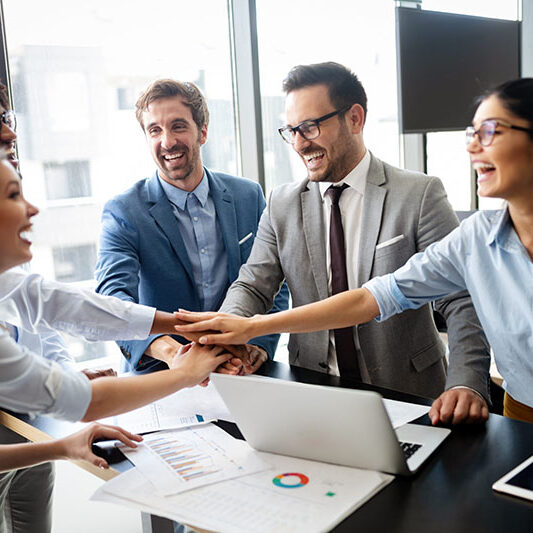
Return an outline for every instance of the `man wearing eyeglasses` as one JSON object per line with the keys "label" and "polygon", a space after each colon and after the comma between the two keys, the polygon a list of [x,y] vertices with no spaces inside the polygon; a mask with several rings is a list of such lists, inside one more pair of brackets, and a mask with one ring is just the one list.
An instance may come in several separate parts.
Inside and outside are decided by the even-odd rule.
{"label": "man wearing eyeglasses", "polygon": [[[391,272],[403,265],[409,257],[442,238],[457,226],[457,220],[448,202],[441,182],[436,178],[395,168],[381,161],[366,149],[363,134],[367,110],[366,94],[357,76],[337,63],[295,66],[284,81],[287,125],[278,131],[300,157],[306,168],[307,178],[301,182],[282,185],[272,192],[259,226],[258,235],[248,261],[229,290],[220,311],[248,316],[265,312],[272,304],[274,289],[284,278],[287,282],[294,306],[300,306],[361,285],[372,277]],[[435,399],[433,422],[453,423],[484,420],[487,416],[489,348],[467,293],[438,301],[437,308],[447,320],[450,354],[448,374],[444,348],[434,324],[431,307],[406,312],[384,323],[373,322],[341,330],[291,335],[289,342],[290,362],[300,366]],[[231,360],[225,366],[231,371]]]}

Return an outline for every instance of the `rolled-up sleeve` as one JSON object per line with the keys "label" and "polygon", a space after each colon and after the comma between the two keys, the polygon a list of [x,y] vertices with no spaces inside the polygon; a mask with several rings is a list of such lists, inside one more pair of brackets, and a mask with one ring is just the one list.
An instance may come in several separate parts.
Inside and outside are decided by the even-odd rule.
{"label": "rolled-up sleeve", "polygon": [[81,420],[91,401],[92,391],[90,381],[82,374],[77,372],[63,370],[57,363],[50,361],[30,352],[14,342],[5,331],[0,330],[0,407],[17,412],[35,414],[45,414],[71,421]]}
{"label": "rolled-up sleeve", "polygon": [[399,289],[393,274],[387,275],[375,278],[365,283],[363,287],[370,291],[375,298],[379,306],[380,314],[375,320],[380,322],[385,320],[396,314],[400,313],[405,310],[420,307],[421,304],[413,302],[407,299]]}

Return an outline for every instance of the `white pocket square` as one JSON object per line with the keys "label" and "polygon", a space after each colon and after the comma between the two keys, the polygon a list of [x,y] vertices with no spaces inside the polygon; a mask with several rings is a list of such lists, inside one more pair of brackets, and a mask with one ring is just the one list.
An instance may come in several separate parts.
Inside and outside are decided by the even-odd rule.
{"label": "white pocket square", "polygon": [[376,250],[389,246],[405,238],[403,234],[401,234],[381,243],[377,244],[376,246]]}
{"label": "white pocket square", "polygon": [[253,236],[253,233],[251,232],[244,237],[238,242],[239,246],[241,245],[248,240]]}

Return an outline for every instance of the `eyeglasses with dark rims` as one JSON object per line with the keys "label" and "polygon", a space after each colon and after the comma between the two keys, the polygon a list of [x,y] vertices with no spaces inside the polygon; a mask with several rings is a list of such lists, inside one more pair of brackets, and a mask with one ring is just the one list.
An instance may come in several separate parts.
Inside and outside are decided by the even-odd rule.
{"label": "eyeglasses with dark rims", "polygon": [[331,112],[316,119],[310,119],[302,122],[296,126],[285,126],[278,129],[279,132],[284,141],[290,144],[294,144],[295,142],[296,134],[299,133],[304,139],[309,141],[317,138],[320,134],[320,123],[340,114],[344,113],[350,109],[353,103],[338,110]]}

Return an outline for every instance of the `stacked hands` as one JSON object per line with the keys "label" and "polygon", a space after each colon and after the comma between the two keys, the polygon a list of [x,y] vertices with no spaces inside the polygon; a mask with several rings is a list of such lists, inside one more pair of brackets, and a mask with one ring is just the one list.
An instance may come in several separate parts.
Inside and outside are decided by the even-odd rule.
{"label": "stacked hands", "polygon": [[[174,369],[179,362],[181,357],[195,346],[206,345],[201,348],[209,348],[215,351],[217,355],[225,355],[228,359],[217,367],[216,372],[227,374],[238,375],[250,374],[255,373],[268,357],[265,351],[261,348],[251,344],[221,345],[209,342],[190,342],[192,343],[180,347],[172,362],[169,366]],[[204,387],[208,384],[209,378],[207,378],[199,384]],[[193,338],[197,338],[198,335],[191,334]],[[187,339],[189,336],[184,335]]]}
{"label": "stacked hands", "polygon": [[[271,333],[267,326],[262,327],[260,316],[248,318],[223,313],[211,312],[192,312],[181,310],[174,313],[175,319],[183,324],[174,326],[177,332],[184,337],[192,341],[208,345],[222,344],[226,350],[230,350],[236,356],[217,368],[217,372],[235,374],[254,373],[267,358],[266,353],[262,359],[251,360],[253,352],[247,352],[246,347],[257,348],[245,343],[254,337]],[[433,424],[477,423],[487,421],[489,414],[488,405],[478,393],[466,387],[457,387],[445,391],[434,401],[428,414]],[[235,353],[233,344],[240,345],[241,352]]]}
{"label": "stacked hands", "polygon": [[[223,340],[224,334],[219,333],[226,326],[219,322],[227,319],[245,323],[248,319],[220,313],[212,312],[198,313],[181,310],[175,313],[176,323],[182,324],[174,326],[179,334],[192,342],[186,345],[181,345],[170,336],[163,336],[153,341],[149,348],[145,353],[151,356],[158,352],[157,358],[165,361],[170,368],[177,368],[181,363],[183,356],[195,348],[192,353],[209,348],[217,356],[225,356],[226,360],[217,367],[216,372],[234,375],[254,374],[268,358],[266,351],[261,347],[246,343],[253,335],[246,336],[241,334],[237,337],[230,333],[227,342]],[[209,381],[207,377],[200,385],[205,386]],[[245,340],[237,340],[245,336]]]}

